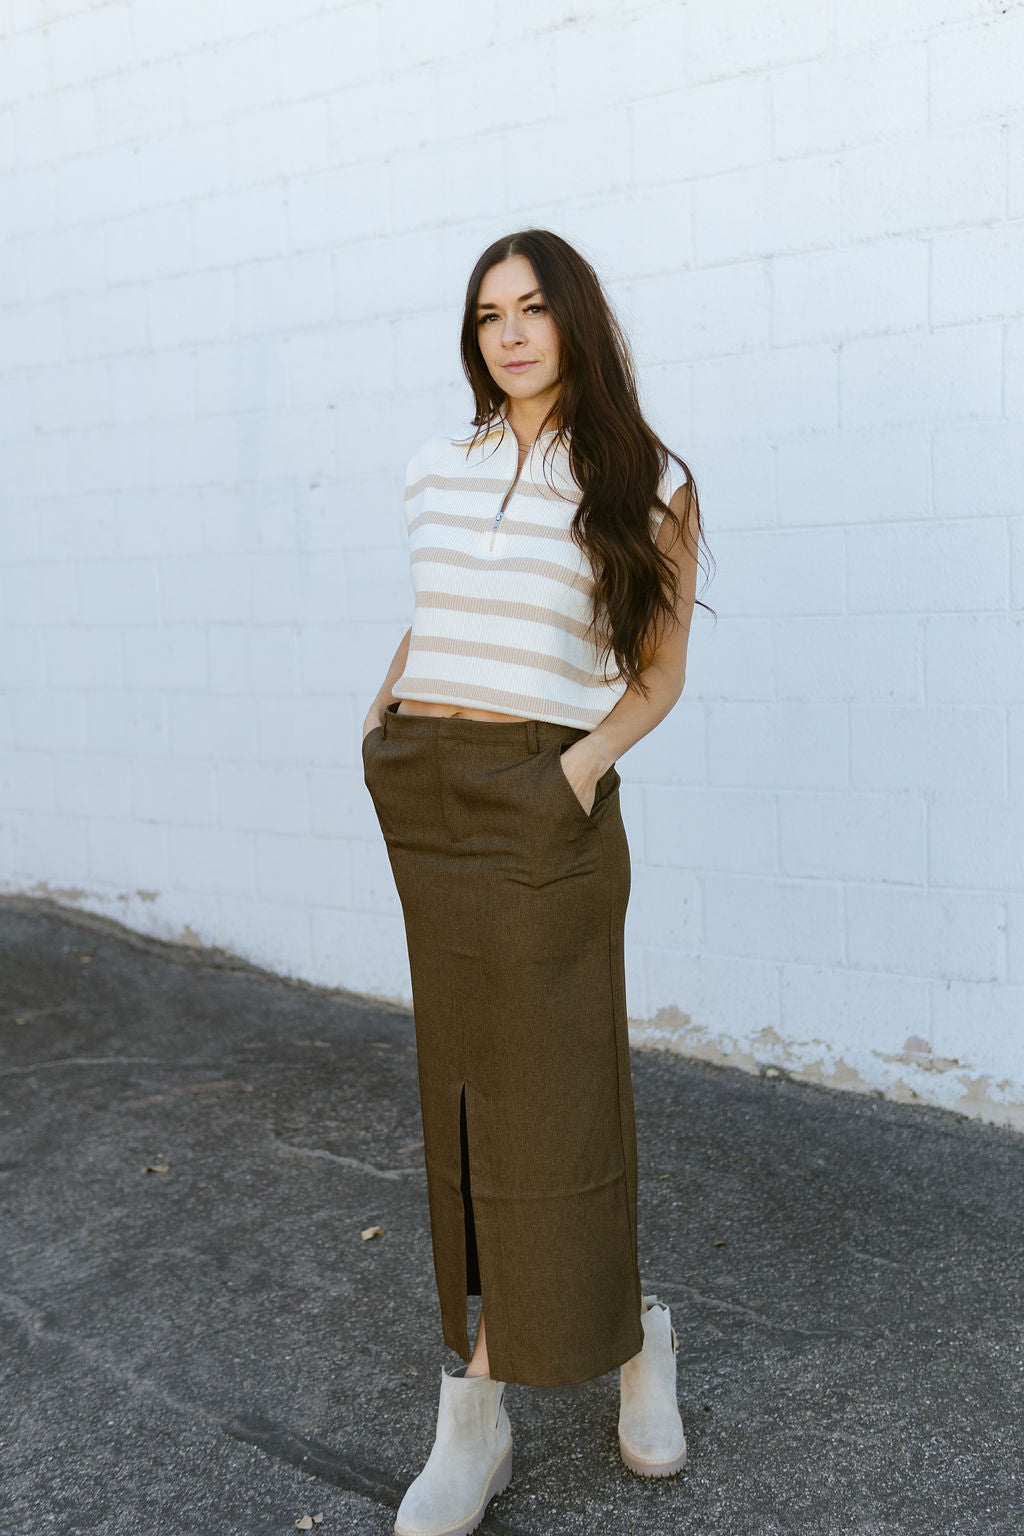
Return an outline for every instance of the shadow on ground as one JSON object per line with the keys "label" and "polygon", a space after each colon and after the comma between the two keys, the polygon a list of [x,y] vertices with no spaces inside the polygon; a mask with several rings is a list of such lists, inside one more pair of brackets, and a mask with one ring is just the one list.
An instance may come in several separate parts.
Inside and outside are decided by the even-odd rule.
{"label": "shadow on ground", "polygon": [[[441,1342],[432,1274],[412,1020],[405,1012],[269,975],[208,951],[174,948],[42,901],[0,899],[0,1306],[4,1533],[284,1536],[304,1514],[324,1514],[314,1531],[388,1536],[400,1496],[431,1448],[441,1364],[458,1360]],[[514,1480],[480,1528],[481,1536],[689,1536],[1001,1536],[1022,1531],[1022,1137],[953,1116],[709,1067],[644,1050],[633,1055],[641,1159],[640,1234],[644,1287],[670,1303],[679,1338],[679,1394],[691,1451],[686,1475],[654,1483],[630,1475],[616,1454],[617,1373],[564,1389],[506,1388],[515,1446]]]}

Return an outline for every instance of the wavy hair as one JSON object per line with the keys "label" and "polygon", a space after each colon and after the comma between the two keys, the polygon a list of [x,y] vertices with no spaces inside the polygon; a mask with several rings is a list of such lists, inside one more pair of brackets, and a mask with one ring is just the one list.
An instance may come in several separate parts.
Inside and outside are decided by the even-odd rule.
{"label": "wavy hair", "polygon": [[650,511],[657,506],[679,526],[681,521],[657,493],[670,454],[685,473],[688,494],[681,538],[705,573],[705,589],[715,566],[705,540],[696,482],[687,464],[658,438],[642,416],[631,349],[592,266],[565,239],[546,229],[526,229],[495,240],[479,257],[468,280],[461,332],[461,360],[475,400],[473,441],[500,425],[504,433],[506,397],[488,370],[479,347],[475,308],[486,271],[507,258],[523,254],[531,263],[559,336],[561,388],[539,431],[556,430],[548,450],[566,444],[571,471],[581,493],[569,533],[589,558],[595,581],[591,627],[607,675],[608,656],[614,655],[618,677],[649,694],[640,674],[655,654],[660,624],[675,616],[676,570],[651,535]]}

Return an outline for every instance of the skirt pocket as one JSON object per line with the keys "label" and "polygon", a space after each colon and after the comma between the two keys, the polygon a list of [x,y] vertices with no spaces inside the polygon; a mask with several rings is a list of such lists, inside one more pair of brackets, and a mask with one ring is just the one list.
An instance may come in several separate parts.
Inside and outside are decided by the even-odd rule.
{"label": "skirt pocket", "polygon": [[574,742],[556,744],[556,749],[552,756],[555,775],[561,782],[563,798],[567,798],[575,812],[578,820],[587,825],[595,825],[598,819],[598,808],[618,787],[621,781],[614,763],[597,780],[593,805],[589,814],[584,808],[566,775],[561,763],[561,756]]}

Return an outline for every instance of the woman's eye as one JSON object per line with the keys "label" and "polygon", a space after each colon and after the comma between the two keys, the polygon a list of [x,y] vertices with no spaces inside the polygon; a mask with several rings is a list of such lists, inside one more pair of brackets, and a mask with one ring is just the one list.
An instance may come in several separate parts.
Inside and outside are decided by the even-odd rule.
{"label": "woman's eye", "polygon": [[[537,303],[533,303],[524,307],[526,311],[545,312],[547,306]],[[478,323],[482,325],[491,320],[499,317],[493,312],[479,317]]]}

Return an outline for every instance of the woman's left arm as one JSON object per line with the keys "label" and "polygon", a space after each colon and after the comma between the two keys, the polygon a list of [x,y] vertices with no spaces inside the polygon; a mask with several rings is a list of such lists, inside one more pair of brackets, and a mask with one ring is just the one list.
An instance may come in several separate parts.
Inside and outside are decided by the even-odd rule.
{"label": "woman's left arm", "polygon": [[[567,749],[560,759],[580,802],[592,808],[597,781],[620,756],[656,726],[670,712],[682,694],[685,680],[686,654],[697,583],[697,529],[688,482],[677,490],[669,503],[681,526],[664,516],[656,541],[676,569],[676,603],[671,621],[662,616],[654,655],[641,674],[650,691],[647,699],[631,684],[596,728]],[[681,529],[689,527],[689,539],[684,543]]]}

